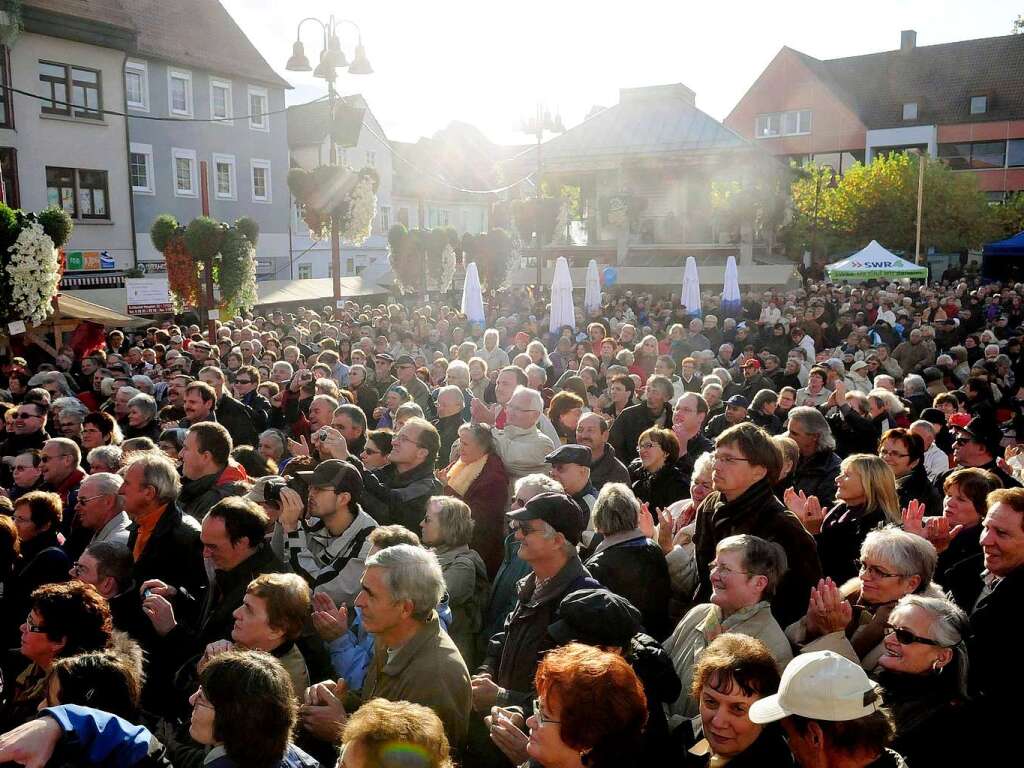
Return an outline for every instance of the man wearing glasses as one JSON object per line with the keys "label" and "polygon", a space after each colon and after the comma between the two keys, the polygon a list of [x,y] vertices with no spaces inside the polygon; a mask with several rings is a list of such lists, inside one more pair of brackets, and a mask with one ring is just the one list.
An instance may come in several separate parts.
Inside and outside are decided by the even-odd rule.
{"label": "man wearing glasses", "polygon": [[9,432],[3,450],[3,456],[8,457],[14,457],[25,451],[32,450],[40,450],[49,437],[46,430],[48,408],[44,405],[36,402],[24,402],[15,409],[13,424],[13,430]]}
{"label": "man wearing glasses", "polygon": [[782,467],[782,452],[765,430],[749,422],[730,427],[718,437],[714,453],[713,478],[714,489],[697,508],[694,538],[698,583],[695,598],[696,602],[708,602],[711,594],[710,563],[715,559],[716,547],[723,538],[740,534],[754,535],[779,544],[785,552],[790,567],[781,580],[772,602],[772,612],[783,627],[805,615],[810,590],[822,575],[813,537],[804,528],[799,519],[784,506],[772,492]]}
{"label": "man wearing glasses", "polygon": [[244,365],[236,371],[232,384],[235,397],[242,404],[250,409],[253,423],[258,432],[264,431],[269,424],[269,417],[271,409],[271,403],[257,391],[261,382],[258,370],[253,365]]}
{"label": "man wearing glasses", "polygon": [[1001,445],[1003,438],[1003,433],[993,420],[975,416],[966,426],[954,426],[953,456],[954,462],[953,468],[937,475],[934,484],[941,494],[945,480],[952,472],[964,467],[973,467],[986,470],[996,475],[1000,480],[1004,488],[1017,487],[1021,485],[1013,476],[1003,470],[997,463],[997,458],[1002,455]]}

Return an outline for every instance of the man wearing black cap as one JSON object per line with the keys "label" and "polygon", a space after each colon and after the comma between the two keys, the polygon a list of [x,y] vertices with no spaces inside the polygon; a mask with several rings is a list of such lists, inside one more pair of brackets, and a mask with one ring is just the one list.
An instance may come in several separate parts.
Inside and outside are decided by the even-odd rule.
{"label": "man wearing black cap", "polygon": [[938,475],[933,485],[942,493],[945,479],[955,470],[965,467],[974,467],[986,470],[996,475],[1000,480],[1004,488],[1017,487],[1022,486],[1014,477],[1002,469],[997,463],[997,459],[1001,454],[1001,443],[1004,435],[995,423],[983,417],[974,417],[966,426],[954,428],[953,468]]}
{"label": "man wearing black cap", "polygon": [[[546,629],[558,619],[558,607],[564,597],[575,590],[600,587],[587,570],[576,553],[582,530],[577,506],[568,496],[558,493],[542,493],[530,499],[524,507],[512,510],[507,516],[520,547],[519,557],[530,565],[532,572],[520,582],[518,600],[505,622],[504,630],[493,636],[487,647],[484,662],[472,680],[474,709],[480,717],[488,714],[493,705],[530,707],[534,695],[534,676],[541,654],[555,646]],[[471,739],[475,759],[466,764],[492,765],[496,750],[484,732],[484,739]],[[475,732],[479,735],[481,721],[476,720]]]}
{"label": "man wearing black cap", "polygon": [[435,412],[434,403],[430,395],[430,391],[416,373],[416,365],[412,356],[406,354],[400,356],[396,359],[394,367],[397,374],[398,383],[407,390],[415,403],[420,406],[426,419],[431,420],[435,418]]}
{"label": "man wearing black cap", "polygon": [[[592,454],[587,446],[575,444],[566,444],[545,456],[545,461],[551,465],[551,476],[562,485],[566,493],[579,507],[584,534],[585,543],[589,543],[588,539],[592,537],[593,525],[590,517],[599,492],[590,481]],[[589,532],[590,536],[585,535]]]}
{"label": "man wearing black cap", "polygon": [[291,570],[305,578],[315,591],[327,593],[338,606],[351,605],[360,588],[360,581],[370,546],[367,538],[377,523],[358,506],[363,493],[363,484],[360,472],[344,460],[330,459],[320,463],[314,471],[297,473],[309,486],[308,517],[299,493],[289,487],[280,489],[281,511],[273,537],[273,546]]}
{"label": "man wearing black cap", "polygon": [[710,420],[705,428],[704,433],[708,439],[713,441],[727,428],[749,420],[747,414],[750,403],[745,396],[737,394],[727,399],[725,403],[725,412],[714,417]]}

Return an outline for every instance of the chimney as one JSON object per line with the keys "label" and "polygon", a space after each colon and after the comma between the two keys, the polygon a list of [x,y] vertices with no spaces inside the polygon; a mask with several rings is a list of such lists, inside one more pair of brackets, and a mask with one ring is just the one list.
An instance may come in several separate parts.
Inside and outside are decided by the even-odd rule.
{"label": "chimney", "polygon": [[916,45],[916,36],[917,34],[915,30],[903,30],[901,33],[901,44],[900,49],[902,53],[907,53],[915,49]]}

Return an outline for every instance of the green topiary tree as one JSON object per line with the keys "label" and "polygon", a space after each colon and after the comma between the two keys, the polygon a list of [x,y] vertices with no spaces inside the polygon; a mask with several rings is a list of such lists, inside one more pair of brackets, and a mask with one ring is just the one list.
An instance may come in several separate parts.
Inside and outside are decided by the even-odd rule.
{"label": "green topiary tree", "polygon": [[51,239],[57,249],[62,247],[69,241],[73,228],[73,223],[71,218],[63,208],[56,206],[51,206],[40,212],[37,218],[44,231]]}
{"label": "green topiary tree", "polygon": [[150,235],[153,246],[161,253],[165,251],[168,245],[177,232],[179,226],[177,221],[171,214],[161,214],[156,218],[151,226]]}
{"label": "green topiary tree", "polygon": [[190,253],[194,258],[205,262],[209,261],[219,252],[224,233],[224,227],[210,217],[203,216],[195,219],[187,226],[185,233],[185,243]]}
{"label": "green topiary tree", "polygon": [[259,234],[259,226],[256,221],[249,217],[241,217],[235,221],[235,228],[240,231],[253,247],[257,246]]}

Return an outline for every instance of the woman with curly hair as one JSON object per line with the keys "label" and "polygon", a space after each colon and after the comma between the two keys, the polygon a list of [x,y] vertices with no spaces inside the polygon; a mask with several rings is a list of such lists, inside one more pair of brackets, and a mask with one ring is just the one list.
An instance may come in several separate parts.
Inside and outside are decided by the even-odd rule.
{"label": "woman with curly hair", "polygon": [[102,650],[110,643],[112,623],[108,602],[91,586],[79,581],[70,582],[44,585],[33,591],[30,597],[30,610],[20,628],[21,634],[20,653],[30,662],[15,679],[0,711],[0,732],[4,732],[32,717],[46,693],[48,675],[56,660],[85,652]]}

